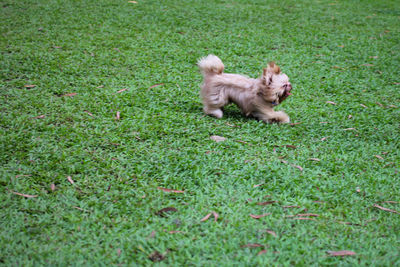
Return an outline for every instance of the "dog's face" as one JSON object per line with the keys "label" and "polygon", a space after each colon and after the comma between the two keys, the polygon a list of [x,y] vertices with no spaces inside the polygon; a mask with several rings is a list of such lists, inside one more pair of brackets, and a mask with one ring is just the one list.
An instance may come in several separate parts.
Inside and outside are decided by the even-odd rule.
{"label": "dog's face", "polygon": [[265,67],[263,71],[262,81],[263,85],[260,92],[265,101],[276,104],[280,104],[283,101],[290,95],[291,95],[290,91],[292,90],[292,86],[287,75],[281,72],[280,67],[271,61],[266,69]]}

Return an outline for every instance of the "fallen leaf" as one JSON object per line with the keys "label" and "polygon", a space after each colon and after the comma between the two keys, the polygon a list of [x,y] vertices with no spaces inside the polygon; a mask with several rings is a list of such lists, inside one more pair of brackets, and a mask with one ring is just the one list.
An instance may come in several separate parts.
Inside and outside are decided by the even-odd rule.
{"label": "fallen leaf", "polygon": [[164,85],[164,83],[158,83],[160,84],[155,84],[149,87],[149,89],[150,89],[160,86]]}
{"label": "fallen leaf", "polygon": [[314,161],[318,161],[319,163],[320,159],[316,158],[309,158],[309,160]]}
{"label": "fallen leaf", "polygon": [[381,203],[389,203],[393,204],[397,204],[400,202],[394,201],[384,201]]}
{"label": "fallen leaf", "polygon": [[255,219],[259,219],[266,216],[271,215],[271,213],[264,213],[266,214],[256,215],[250,214],[251,217]]}
{"label": "fallen leaf", "polygon": [[361,107],[366,108],[367,108],[367,106],[363,104],[360,104]]}
{"label": "fallen leaf", "polygon": [[16,175],[15,178],[25,177],[29,177],[33,175]]}
{"label": "fallen leaf", "polygon": [[259,184],[253,185],[253,189],[254,188],[264,185],[264,183]]}
{"label": "fallen leaf", "polygon": [[347,256],[356,255],[356,253],[352,251],[344,250],[340,251],[327,251],[327,253],[331,256]]}
{"label": "fallen leaf", "polygon": [[216,142],[221,142],[226,140],[226,138],[224,137],[213,135],[214,136],[210,136],[210,139]]}
{"label": "fallen leaf", "polygon": [[254,248],[263,247],[265,246],[257,243],[250,243],[248,244],[242,245],[241,248]]}
{"label": "fallen leaf", "polygon": [[86,112],[89,116],[93,117],[94,115],[90,112],[85,110],[84,112]]}
{"label": "fallen leaf", "polygon": [[167,216],[169,212],[177,212],[178,210],[176,208],[172,207],[168,207],[164,208],[156,212],[157,215],[161,217],[165,217]]}
{"label": "fallen leaf", "polygon": [[367,66],[368,67],[375,66],[373,64],[365,63],[367,64],[362,64],[362,66]]}
{"label": "fallen leaf", "polygon": [[148,238],[154,238],[156,234],[156,231],[152,231],[149,236]]}
{"label": "fallen leaf", "polygon": [[67,180],[72,184],[76,183],[72,180],[71,176],[67,176]]}
{"label": "fallen leaf", "polygon": [[332,101],[326,101],[327,105],[328,104],[336,105],[336,103]]}
{"label": "fallen leaf", "polygon": [[377,59],[379,57],[377,56],[370,56],[369,58]]}
{"label": "fallen leaf", "polygon": [[104,88],[104,85],[99,85],[101,86],[97,86],[96,88]]}
{"label": "fallen leaf", "polygon": [[361,191],[362,190],[358,187],[356,187],[356,192],[360,193]]}
{"label": "fallen leaf", "polygon": [[270,230],[266,230],[267,233],[275,237],[277,237],[277,235],[274,231]]}
{"label": "fallen leaf", "polygon": [[214,221],[216,222],[217,221],[219,216],[218,213],[217,213],[213,211],[212,213],[214,217]]}
{"label": "fallen leaf", "polygon": [[149,259],[154,262],[159,262],[165,259],[165,256],[160,253],[161,252],[155,251],[147,257],[149,258]]}
{"label": "fallen leaf", "polygon": [[28,89],[31,89],[37,86],[32,84],[28,84],[23,86]]}
{"label": "fallen leaf", "polygon": [[373,206],[384,211],[386,211],[394,213],[400,214],[400,212],[393,210],[380,206],[376,204],[373,205]]}
{"label": "fallen leaf", "polygon": [[12,193],[17,195],[22,196],[26,198],[34,198],[38,196],[39,195],[32,195],[20,193],[12,191],[11,190]]}
{"label": "fallen leaf", "polygon": [[320,141],[324,141],[328,138],[330,137],[324,137],[320,139],[322,140]]}
{"label": "fallen leaf", "polygon": [[384,160],[384,158],[382,156],[378,155],[374,155],[375,157],[379,159]]}
{"label": "fallen leaf", "polygon": [[172,189],[165,188],[159,187],[156,188],[165,192],[180,193],[184,193],[184,191]]}
{"label": "fallen leaf", "polygon": [[263,250],[260,251],[260,253],[259,251],[257,255],[259,256],[260,255],[267,253],[267,250],[265,249]]}
{"label": "fallen leaf", "polygon": [[60,96],[62,97],[71,97],[77,95],[77,93],[70,93],[66,94]]}
{"label": "fallen leaf", "polygon": [[56,189],[56,187],[54,183],[52,183],[50,187],[51,191],[53,191],[53,193]]}
{"label": "fallen leaf", "polygon": [[121,251],[122,252],[120,248],[118,248],[117,251],[117,256],[119,257],[121,255]]}
{"label": "fallen leaf", "polygon": [[45,115],[41,115],[37,116],[32,118],[33,119],[41,119],[45,117]]}
{"label": "fallen leaf", "polygon": [[299,122],[295,123],[289,123],[290,126],[293,126],[301,124],[303,122]]}
{"label": "fallen leaf", "polygon": [[352,115],[348,115],[348,119],[352,119],[353,116]]}
{"label": "fallen leaf", "polygon": [[128,1],[128,3],[138,4],[137,3],[137,1]]}
{"label": "fallen leaf", "polygon": [[116,92],[119,93],[129,90],[128,89],[128,88],[124,88],[118,91]]}
{"label": "fallen leaf", "polygon": [[303,168],[300,166],[296,165],[292,166],[300,170],[301,171],[303,171]]}
{"label": "fallen leaf", "polygon": [[297,146],[291,145],[284,145],[285,147],[295,149],[297,148]]}
{"label": "fallen leaf", "polygon": [[356,129],[354,128],[347,128],[342,130],[347,131],[353,130],[356,131]]}
{"label": "fallen leaf", "polygon": [[170,231],[167,233],[171,234],[184,233],[183,231]]}
{"label": "fallen leaf", "polygon": [[302,208],[300,206],[294,205],[291,205],[287,206],[282,206],[282,208]]}
{"label": "fallen leaf", "polygon": [[320,215],[311,213],[307,213],[305,214],[298,214],[295,216],[302,217],[317,217]]}
{"label": "fallen leaf", "polygon": [[264,202],[259,202],[256,204],[262,206],[269,205],[277,202],[275,201],[268,201]]}
{"label": "fallen leaf", "polygon": [[252,146],[253,145],[245,141],[239,140],[234,140],[237,142],[248,145]]}
{"label": "fallen leaf", "polygon": [[203,222],[209,219],[209,217],[213,214],[211,213],[208,214],[199,221]]}
{"label": "fallen leaf", "polygon": [[120,111],[117,111],[116,116],[116,120],[119,120],[120,118]]}

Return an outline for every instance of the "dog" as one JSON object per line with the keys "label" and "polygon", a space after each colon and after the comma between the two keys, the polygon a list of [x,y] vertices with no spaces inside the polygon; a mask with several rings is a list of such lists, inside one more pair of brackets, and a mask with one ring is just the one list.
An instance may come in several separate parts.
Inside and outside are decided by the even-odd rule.
{"label": "dog", "polygon": [[219,118],[223,118],[223,107],[233,102],[239,107],[244,115],[248,117],[251,116],[268,123],[289,123],[290,119],[288,115],[282,111],[274,111],[274,107],[280,104],[291,94],[292,86],[287,75],[281,72],[280,67],[273,62],[270,62],[267,67],[263,69],[263,73],[261,77],[257,79],[253,79],[242,75],[224,73],[224,65],[219,57],[211,54],[206,57],[201,58],[197,64],[203,76],[203,82],[200,93],[202,98],[204,113]]}

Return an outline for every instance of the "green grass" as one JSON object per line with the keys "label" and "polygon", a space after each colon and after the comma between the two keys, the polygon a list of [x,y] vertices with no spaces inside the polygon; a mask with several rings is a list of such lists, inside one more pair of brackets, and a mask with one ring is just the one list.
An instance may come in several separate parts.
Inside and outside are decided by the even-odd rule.
{"label": "green grass", "polygon": [[[156,265],[169,266],[301,266],[312,265],[355,266],[400,266],[400,214],[377,209],[374,204],[400,212],[400,96],[399,92],[400,72],[400,8],[397,1],[333,1],[329,0],[291,1],[232,0],[206,1],[166,1],[138,0],[136,4],[121,0],[52,1],[44,0],[20,1],[0,0],[0,110],[0,265],[14,266],[123,265],[152,265],[151,255],[157,251],[166,257]],[[225,63],[226,71],[257,77],[269,59],[276,61],[292,80],[294,94],[278,108],[288,113],[295,125],[270,125],[243,117],[236,106],[228,107],[222,120],[204,116],[199,96],[200,75],[196,66],[197,59],[210,53],[218,55]],[[355,256],[330,257],[326,251],[354,250]],[[312,220],[296,220],[289,216],[304,213],[319,214]],[[164,217],[157,215],[158,211],[169,206],[177,209]],[[202,223],[201,218],[213,211],[220,215],[216,223],[213,217]],[[209,138],[213,135],[224,136],[227,141],[216,143]],[[182,193],[166,193],[157,187],[186,191]],[[254,248],[241,247],[251,242],[265,246]],[[257,220],[249,215],[272,213]],[[261,206],[256,203],[276,200],[272,205]],[[38,196],[27,199],[12,192]],[[67,180],[68,175],[75,181],[74,185]],[[275,237],[265,230],[276,232]],[[264,248],[266,253],[257,255]]]}

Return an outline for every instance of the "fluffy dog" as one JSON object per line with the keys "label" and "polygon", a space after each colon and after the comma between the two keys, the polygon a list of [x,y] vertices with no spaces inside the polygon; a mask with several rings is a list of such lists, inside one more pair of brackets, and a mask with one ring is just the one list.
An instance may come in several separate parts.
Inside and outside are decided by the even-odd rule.
{"label": "fluffy dog", "polygon": [[222,119],[224,106],[233,102],[239,107],[245,116],[252,116],[265,122],[270,123],[276,122],[281,123],[288,123],[290,120],[288,115],[282,111],[273,111],[274,107],[282,102],[291,94],[292,86],[287,75],[282,73],[279,66],[272,62],[269,63],[267,68],[263,68],[263,73],[261,77],[257,79],[250,78],[237,74],[233,74],[223,73],[224,65],[220,59],[214,55],[209,55],[201,59],[197,62],[204,79],[201,89],[201,95],[204,107],[202,108],[206,114],[214,116]]}

